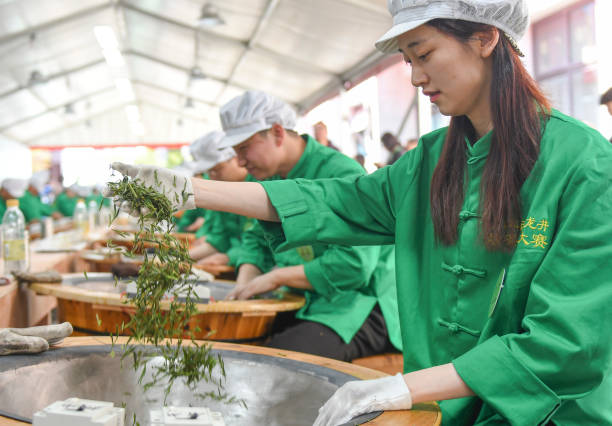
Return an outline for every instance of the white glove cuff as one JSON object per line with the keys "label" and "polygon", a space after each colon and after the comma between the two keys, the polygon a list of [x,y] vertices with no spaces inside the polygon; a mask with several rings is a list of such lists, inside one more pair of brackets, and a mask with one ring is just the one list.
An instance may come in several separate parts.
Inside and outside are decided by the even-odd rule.
{"label": "white glove cuff", "polygon": [[385,393],[387,397],[380,401],[380,405],[378,408],[375,402],[371,408],[378,410],[407,410],[412,408],[412,399],[410,391],[401,372],[396,374],[396,375],[384,378],[387,389],[386,389]]}

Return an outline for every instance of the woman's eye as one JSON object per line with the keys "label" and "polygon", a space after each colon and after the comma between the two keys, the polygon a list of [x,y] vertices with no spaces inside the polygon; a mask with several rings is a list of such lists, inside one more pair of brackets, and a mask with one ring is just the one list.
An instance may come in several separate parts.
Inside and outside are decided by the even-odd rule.
{"label": "woman's eye", "polygon": [[419,56],[419,60],[423,61],[429,56],[430,52],[428,52],[424,54]]}

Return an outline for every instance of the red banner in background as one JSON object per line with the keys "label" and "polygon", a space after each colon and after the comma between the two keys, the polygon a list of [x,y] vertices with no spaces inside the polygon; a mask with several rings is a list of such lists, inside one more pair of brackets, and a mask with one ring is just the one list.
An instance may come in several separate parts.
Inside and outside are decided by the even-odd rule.
{"label": "red banner in background", "polygon": [[89,148],[100,149],[126,147],[137,147],[158,148],[179,149],[190,144],[190,142],[171,142],[167,143],[140,142],[136,143],[115,143],[106,145],[102,144],[90,145],[80,145],[76,144],[68,145],[52,145],[48,146],[44,145],[36,145],[28,146],[32,150],[51,150],[49,151],[61,150],[67,148]]}

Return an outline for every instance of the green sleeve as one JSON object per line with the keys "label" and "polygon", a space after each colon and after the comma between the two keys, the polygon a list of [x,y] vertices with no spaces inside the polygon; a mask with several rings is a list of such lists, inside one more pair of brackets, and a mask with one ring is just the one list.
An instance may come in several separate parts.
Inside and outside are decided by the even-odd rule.
{"label": "green sleeve", "polygon": [[233,245],[226,253],[229,259],[228,264],[231,266],[236,266],[236,265],[238,261],[241,256],[242,244],[240,243],[241,244]]}
{"label": "green sleeve", "polygon": [[[195,235],[196,239],[206,236],[206,229],[204,225],[203,225],[196,231]],[[210,213],[208,215],[207,213],[205,224],[209,219]]]}
{"label": "green sleeve", "polygon": [[229,259],[228,265],[235,266],[239,259],[241,255],[244,234],[250,229],[252,229],[257,223],[256,219],[248,218],[243,216],[239,216],[239,233],[230,238],[230,248],[226,252]]}
{"label": "green sleeve", "polygon": [[302,245],[318,242],[355,245],[376,245],[394,243],[395,217],[389,171],[396,166],[386,167],[371,175],[345,178],[323,179],[311,181],[303,179],[261,182],[280,218],[282,229],[277,223],[261,222],[274,248],[282,250]]}
{"label": "green sleeve", "polygon": [[368,285],[372,274],[376,266],[380,252],[380,246],[353,247],[336,245],[329,245],[322,255],[304,264],[305,275],[315,291],[329,300],[339,293],[348,290],[358,290]]}
{"label": "green sleeve", "polygon": [[23,214],[25,219],[26,223],[36,220],[41,220],[41,210],[38,204],[38,199],[28,192],[26,194],[19,199],[19,208]]}
{"label": "green sleeve", "polygon": [[213,246],[219,253],[226,253],[231,247],[231,240],[240,236],[240,217],[231,213],[219,212],[211,212],[208,217],[208,219],[203,226],[203,232],[206,237],[206,242]]}
{"label": "green sleeve", "polygon": [[[496,336],[475,347],[453,361],[458,374],[476,394],[511,423],[519,425],[544,424],[566,400],[578,400],[596,389],[610,371],[612,363],[612,346],[609,333],[602,333],[602,327],[608,327],[612,314],[612,273],[610,261],[612,257],[612,222],[609,215],[612,204],[612,161],[602,158],[588,160],[588,164],[581,164],[576,172],[572,173],[560,202],[557,222],[560,224],[546,254],[529,285],[524,288],[528,291],[527,303],[520,323],[525,332]],[[506,291],[524,291],[519,289],[510,288]]]}
{"label": "green sleeve", "polygon": [[41,211],[42,215],[47,217],[51,216],[54,212],[53,206],[49,204],[46,204],[41,201],[40,204]]}
{"label": "green sleeve", "polygon": [[260,224],[256,221],[252,228],[244,232],[240,252],[237,260],[236,261],[236,268],[239,268],[243,264],[251,264],[257,267],[263,272],[267,272],[273,268],[275,264],[273,255],[267,242]]}
{"label": "green sleeve", "polygon": [[96,194],[92,194],[86,198],[86,204],[89,205],[89,202],[93,200],[100,207],[101,205],[110,206],[110,198],[106,198],[100,193]]}
{"label": "green sleeve", "polygon": [[381,245],[395,243],[396,212],[409,192],[418,188],[419,181],[414,178],[419,175],[423,154],[424,144],[420,143],[416,148],[403,155],[394,165],[380,169],[369,175],[340,178],[310,180],[302,179],[261,182],[280,218],[282,227],[275,223],[261,222],[274,249],[282,250],[315,242],[352,245]]}
{"label": "green sleeve", "polygon": [[6,211],[6,201],[2,198],[0,196],[0,225],[2,222],[4,214]]}
{"label": "green sleeve", "polygon": [[64,193],[60,193],[57,197],[54,204],[54,209],[59,212],[63,215],[67,217],[72,217],[78,200],[76,197],[70,198]]}
{"label": "green sleeve", "polygon": [[177,220],[176,225],[178,232],[185,232],[185,228],[192,224],[197,218],[201,217],[205,217],[206,213],[206,210],[201,208],[195,208],[197,209],[186,210],[181,217]]}

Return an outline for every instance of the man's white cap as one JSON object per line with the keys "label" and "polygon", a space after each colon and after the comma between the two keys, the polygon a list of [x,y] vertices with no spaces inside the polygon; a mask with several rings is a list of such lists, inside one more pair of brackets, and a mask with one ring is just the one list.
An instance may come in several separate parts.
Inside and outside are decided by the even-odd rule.
{"label": "man's white cap", "polygon": [[94,185],[94,189],[99,192],[102,193],[105,188],[106,188],[106,184],[104,183],[99,182]]}
{"label": "man's white cap", "polygon": [[7,178],[2,181],[2,188],[6,190],[9,193],[11,197],[16,199],[22,197],[27,189],[29,182],[27,179],[23,179]]}
{"label": "man's white cap", "polygon": [[40,170],[42,171],[35,172],[30,179],[30,183],[40,194],[44,190],[45,186],[49,180],[50,174],[48,170]]}
{"label": "man's white cap", "polygon": [[288,104],[275,97],[260,91],[251,90],[233,99],[220,108],[220,117],[222,126],[226,136],[221,142],[220,148],[236,146],[260,131],[270,129],[273,124],[280,124],[283,128],[292,130],[296,125],[297,118],[296,113]]}
{"label": "man's white cap", "polygon": [[68,188],[72,190],[72,191],[76,193],[77,196],[81,198],[85,198],[91,195],[92,190],[91,187],[79,185],[75,183]]}
{"label": "man's white cap", "polygon": [[451,19],[482,23],[494,26],[503,31],[516,51],[522,55],[516,44],[524,34],[528,26],[528,10],[526,0],[391,0],[387,0],[389,11],[393,18],[392,28],[375,43],[376,48],[384,53],[393,53],[398,52],[397,37],[402,34],[434,19]]}
{"label": "man's white cap", "polygon": [[224,133],[220,131],[212,131],[197,139],[190,145],[190,151],[194,161],[188,165],[192,170],[193,174],[200,174],[205,172],[220,163],[228,160],[236,156],[235,151],[230,147],[221,148],[221,144],[225,137]]}

